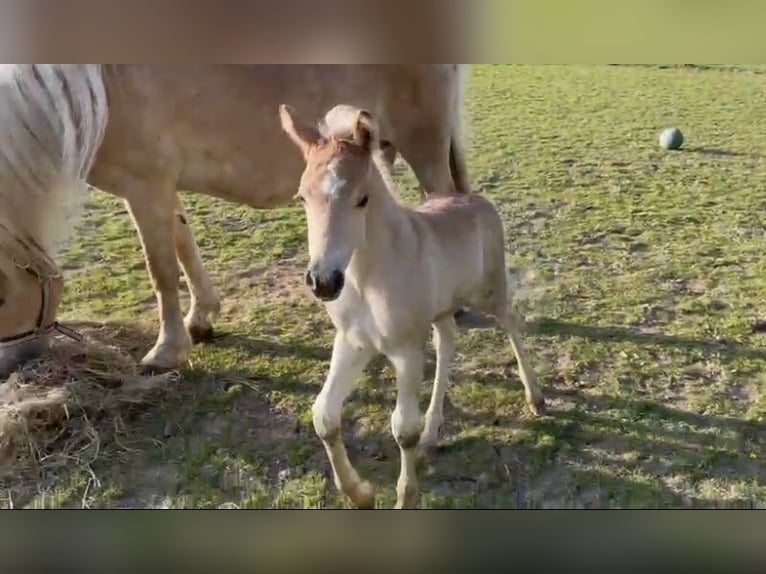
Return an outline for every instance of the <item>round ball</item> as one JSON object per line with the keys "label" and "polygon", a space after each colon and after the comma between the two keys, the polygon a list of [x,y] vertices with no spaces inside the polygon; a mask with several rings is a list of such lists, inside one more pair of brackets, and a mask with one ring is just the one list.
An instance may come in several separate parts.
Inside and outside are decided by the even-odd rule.
{"label": "round ball", "polygon": [[669,128],[662,131],[659,138],[660,145],[663,149],[670,150],[677,150],[683,145],[684,137],[679,128]]}

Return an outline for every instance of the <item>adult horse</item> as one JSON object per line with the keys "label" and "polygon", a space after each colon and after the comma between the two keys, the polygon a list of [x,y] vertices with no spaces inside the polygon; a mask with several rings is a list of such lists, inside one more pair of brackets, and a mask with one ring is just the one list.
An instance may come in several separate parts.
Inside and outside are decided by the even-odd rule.
{"label": "adult horse", "polygon": [[[276,111],[281,103],[293,104],[315,117],[339,101],[375,112],[389,162],[399,153],[412,168],[425,196],[445,189],[468,193],[461,125],[466,64],[371,65],[249,65],[3,64],[0,82],[0,371],[12,369],[21,359],[39,351],[48,334],[58,327],[55,320],[64,282],[54,261],[56,250],[69,235],[67,223],[77,219],[89,184],[124,199],[141,239],[146,262],[157,297],[161,327],[155,344],[141,362],[153,371],[175,368],[185,361],[194,341],[211,336],[213,320],[220,310],[220,298],[200,258],[178,191],[201,193],[257,208],[271,208],[287,204],[294,197],[296,177],[304,167],[283,136]],[[182,269],[192,297],[189,312],[183,318],[177,280]]]}

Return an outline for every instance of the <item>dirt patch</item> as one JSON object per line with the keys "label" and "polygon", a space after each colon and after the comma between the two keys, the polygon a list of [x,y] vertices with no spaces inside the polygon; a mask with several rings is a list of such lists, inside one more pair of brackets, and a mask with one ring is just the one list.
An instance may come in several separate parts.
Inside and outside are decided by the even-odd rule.
{"label": "dirt patch", "polygon": [[277,304],[294,304],[307,301],[310,294],[304,283],[305,263],[292,259],[270,265],[253,267],[237,273],[234,277],[225,282],[224,292],[233,301],[228,307],[228,314],[236,315],[244,310],[245,305],[242,301],[243,294],[267,298]]}

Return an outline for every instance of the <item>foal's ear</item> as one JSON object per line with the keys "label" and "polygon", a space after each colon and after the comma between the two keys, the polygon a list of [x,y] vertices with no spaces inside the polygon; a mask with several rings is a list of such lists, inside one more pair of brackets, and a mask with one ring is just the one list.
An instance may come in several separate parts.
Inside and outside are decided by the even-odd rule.
{"label": "foal's ear", "polygon": [[378,145],[378,134],[377,127],[371,113],[365,110],[359,110],[355,127],[354,136],[355,143],[367,151],[371,151],[373,147]]}
{"label": "foal's ear", "polygon": [[305,122],[299,118],[291,106],[282,103],[279,109],[281,124],[282,128],[291,139],[301,150],[305,158],[307,158],[311,147],[319,143],[322,137],[317,127]]}

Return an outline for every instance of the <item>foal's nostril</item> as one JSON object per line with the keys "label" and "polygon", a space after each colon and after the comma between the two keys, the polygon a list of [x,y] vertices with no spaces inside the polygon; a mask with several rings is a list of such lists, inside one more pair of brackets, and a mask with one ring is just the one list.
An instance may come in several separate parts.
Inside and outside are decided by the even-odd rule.
{"label": "foal's nostril", "polygon": [[316,291],[317,285],[316,281],[316,277],[312,271],[308,269],[305,276],[305,283],[312,291]]}
{"label": "foal's nostril", "polygon": [[345,280],[343,273],[339,271],[335,271],[332,276],[332,290],[334,294],[339,294],[343,289]]}

